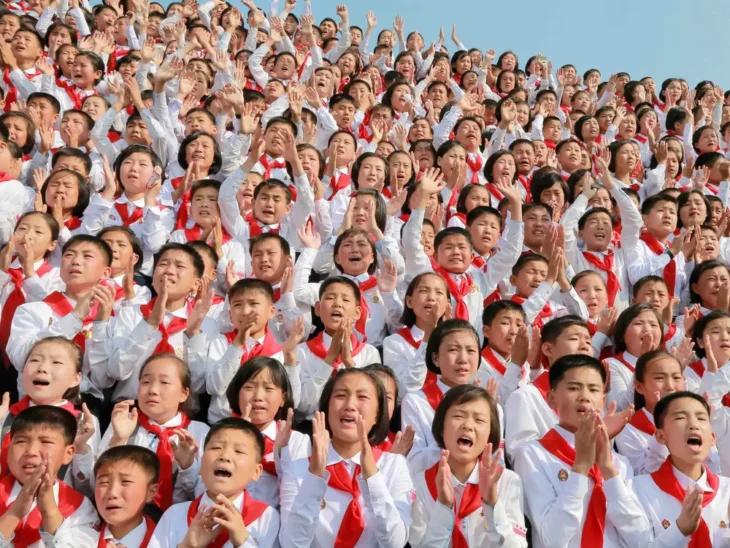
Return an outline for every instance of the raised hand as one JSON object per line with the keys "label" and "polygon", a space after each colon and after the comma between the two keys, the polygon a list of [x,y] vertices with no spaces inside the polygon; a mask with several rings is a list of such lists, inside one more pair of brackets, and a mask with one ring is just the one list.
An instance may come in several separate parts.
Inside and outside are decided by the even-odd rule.
{"label": "raised hand", "polygon": [[436,483],[439,502],[448,508],[453,508],[455,495],[454,488],[451,479],[452,475],[448,462],[449,454],[449,450],[442,450],[436,479]]}
{"label": "raised hand", "polygon": [[155,329],[158,329],[164,318],[168,295],[169,281],[167,277],[163,278],[161,287],[154,304],[151,312],[147,320],[148,324]]}
{"label": "raised hand", "polygon": [[399,454],[407,457],[412,448],[415,437],[415,430],[411,425],[407,425],[405,431],[399,431],[396,435],[390,453]]}
{"label": "raised hand", "polygon": [[492,454],[493,448],[491,443],[487,443],[479,467],[479,485],[482,501],[489,506],[493,507],[497,504],[498,496],[497,487],[505,469],[504,464],[501,464],[502,456],[502,451],[498,450],[494,455]]}
{"label": "raised hand", "polygon": [[276,456],[281,456],[281,451],[283,448],[288,446],[291,437],[294,412],[294,408],[289,408],[286,419],[278,421],[276,437],[274,444],[274,449],[273,451]]}
{"label": "raised hand", "polygon": [[326,425],[326,418],[324,412],[316,411],[314,419],[312,421],[312,452],[309,467],[309,472],[314,475],[320,477],[324,477],[324,473],[326,468],[329,448],[330,438]]}
{"label": "raised hand", "polygon": [[610,439],[615,438],[629,421],[633,415],[634,411],[634,405],[632,404],[621,412],[616,413],[616,402],[612,402],[603,418],[603,422],[606,427]]}
{"label": "raised hand", "polygon": [[680,531],[685,537],[689,537],[696,532],[700,524],[702,513],[703,492],[702,488],[690,484],[686,490],[680,514],[676,521],[677,526]]}
{"label": "raised hand", "polygon": [[182,470],[186,470],[192,465],[199,450],[199,446],[194,436],[189,431],[184,428],[179,428],[175,430],[176,440],[174,438],[170,440],[170,445],[172,449],[175,460]]}
{"label": "raised hand", "polygon": [[580,419],[579,425],[575,435],[575,444],[576,456],[572,470],[576,473],[587,476],[596,459],[596,442],[597,434],[595,424],[596,411],[586,411]]}
{"label": "raised hand", "polygon": [[378,472],[377,464],[376,464],[372,448],[369,441],[368,436],[369,432],[366,431],[363,416],[358,414],[356,421],[357,430],[360,443],[360,460],[362,472],[362,479],[366,481]]}
{"label": "raised hand", "polygon": [[134,400],[124,400],[116,404],[113,409],[111,417],[111,422],[113,433],[110,443],[110,447],[127,444],[126,442],[132,434],[137,426],[138,413]]}
{"label": "raised hand", "polygon": [[378,281],[378,286],[379,290],[385,293],[390,293],[396,290],[398,280],[397,273],[397,269],[394,263],[387,258],[384,263],[384,269],[379,270]]}

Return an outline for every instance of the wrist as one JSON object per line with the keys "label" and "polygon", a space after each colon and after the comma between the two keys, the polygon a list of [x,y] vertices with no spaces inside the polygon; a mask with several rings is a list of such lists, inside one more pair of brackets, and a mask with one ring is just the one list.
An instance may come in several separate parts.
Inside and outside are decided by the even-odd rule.
{"label": "wrist", "polygon": [[582,475],[587,477],[589,474],[591,466],[590,464],[586,464],[576,461],[572,468],[572,472]]}
{"label": "wrist", "polygon": [[109,443],[109,448],[118,446],[125,445],[128,440],[128,438],[124,438],[116,436],[117,435],[112,435],[112,436]]}

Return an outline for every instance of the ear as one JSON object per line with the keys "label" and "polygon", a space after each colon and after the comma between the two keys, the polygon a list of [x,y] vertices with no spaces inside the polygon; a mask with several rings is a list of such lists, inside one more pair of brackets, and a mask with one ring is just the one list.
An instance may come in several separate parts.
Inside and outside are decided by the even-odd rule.
{"label": "ear", "polygon": [[152,503],[156,497],[159,488],[159,484],[155,483],[148,486],[147,491],[145,498],[145,502],[148,503]]}
{"label": "ear", "polygon": [[548,405],[553,409],[557,408],[555,395],[552,389],[548,391],[547,398]]}
{"label": "ear", "polygon": [[550,362],[553,354],[552,349],[552,343],[544,342],[543,342],[541,346],[541,350],[543,355],[548,359],[548,362]]}
{"label": "ear", "polygon": [[359,320],[362,314],[362,309],[360,305],[357,305],[355,309],[355,313],[353,317],[354,320],[357,321]]}
{"label": "ear", "polygon": [[111,275],[111,267],[108,266],[103,268],[102,278],[109,278]]}
{"label": "ear", "polygon": [[68,388],[72,388],[80,385],[81,382],[83,377],[81,372],[79,372],[74,375],[71,386]]}
{"label": "ear", "polygon": [[269,310],[268,319],[270,320],[274,318],[276,315],[277,309],[272,303],[272,305]]}
{"label": "ear", "polygon": [[182,391],[181,396],[179,399],[179,403],[183,403],[189,398],[190,394],[190,389],[188,388],[183,388]]}
{"label": "ear", "polygon": [[314,306],[314,311],[316,315],[317,316],[321,318],[320,309],[320,305],[321,305],[320,301],[317,301]]}
{"label": "ear", "polygon": [[48,252],[52,252],[53,251],[57,248],[58,244],[58,240],[54,240],[48,247],[47,250]]}
{"label": "ear", "polygon": [[136,253],[133,253],[131,257],[131,263],[133,267],[137,264],[140,258]]}
{"label": "ear", "polygon": [[489,339],[489,334],[491,330],[490,326],[486,325],[483,325],[482,328],[482,332],[484,336],[484,338]]}
{"label": "ear", "polygon": [[643,384],[643,382],[637,381],[635,379],[634,383],[635,387],[635,392],[639,394],[643,395],[645,394],[645,390]]}
{"label": "ear", "polygon": [[691,290],[696,294],[698,293],[698,289],[699,284],[695,283],[693,284],[691,284]]}
{"label": "ear", "polygon": [[286,208],[285,215],[289,215],[292,209],[292,204],[290,203],[286,205]]}
{"label": "ear", "polygon": [[95,75],[94,78],[96,80],[101,79],[103,76],[103,72],[101,71],[95,71],[94,74]]}
{"label": "ear", "polygon": [[[655,434],[655,438],[660,445],[667,445],[667,441],[662,429],[656,429]],[[714,432],[713,434],[713,444],[714,442]]]}
{"label": "ear", "polygon": [[62,465],[68,465],[72,461],[73,457],[76,452],[76,448],[73,443],[64,449],[64,454],[62,460]]}
{"label": "ear", "polygon": [[516,282],[517,278],[515,275],[510,275],[510,283],[512,286],[516,286]]}
{"label": "ear", "polygon": [[250,481],[257,481],[260,477],[263,471],[263,467],[261,463],[258,463],[255,468],[252,474]]}

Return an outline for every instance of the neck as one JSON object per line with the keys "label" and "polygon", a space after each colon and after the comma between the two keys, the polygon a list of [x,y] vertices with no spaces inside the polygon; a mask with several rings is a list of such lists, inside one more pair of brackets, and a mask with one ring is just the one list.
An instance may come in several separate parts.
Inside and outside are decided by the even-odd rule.
{"label": "neck", "polygon": [[64,221],[69,219],[73,217],[73,208],[68,208],[63,210],[63,215]]}
{"label": "neck", "polygon": [[459,462],[451,456],[448,461],[449,466],[453,475],[460,483],[465,484],[469,478],[477,464],[477,460],[466,462]]}
{"label": "neck", "polygon": [[222,495],[226,497],[229,501],[233,502],[240,496],[241,496],[245,489],[235,491],[229,492],[222,493],[224,492],[217,493],[210,490],[206,490],[206,494],[211,500],[216,501],[218,495]]}
{"label": "neck", "polygon": [[608,248],[608,243],[604,244],[606,245],[587,244],[586,249],[588,250],[586,251],[601,253],[606,252]]}
{"label": "neck", "polygon": [[269,420],[269,421],[262,423],[253,423],[256,428],[261,432],[262,432],[268,428],[274,421],[273,420]]}
{"label": "neck", "polygon": [[166,310],[172,312],[176,311],[182,308],[186,305],[187,299],[187,295],[183,296],[173,300],[171,297],[169,297],[166,306]]}
{"label": "neck", "polygon": [[331,441],[332,446],[340,457],[344,459],[350,459],[359,453],[361,445],[359,441],[353,442],[346,442],[336,438],[333,438]]}
{"label": "neck", "polygon": [[631,180],[630,173],[628,172],[619,174],[618,171],[615,175],[616,179],[628,185],[630,185],[632,181]]}
{"label": "neck", "polygon": [[130,193],[129,191],[125,191],[124,194],[128,201],[133,202],[144,198],[144,190],[143,192],[135,193]]}
{"label": "neck", "polygon": [[510,355],[511,357],[511,352],[503,351],[492,345],[489,345],[493,352],[503,358],[504,360],[509,361]]}
{"label": "neck", "polygon": [[140,514],[123,523],[115,525],[108,523],[106,524],[108,529],[116,540],[120,540],[141,524],[144,520],[143,515]]}
{"label": "neck", "polygon": [[416,317],[415,324],[415,326],[425,332],[429,322],[428,320],[419,318],[420,317]]}
{"label": "neck", "polygon": [[668,239],[668,234],[666,235],[661,235],[661,236],[651,232],[652,231],[647,231],[647,232],[661,243],[666,243]]}
{"label": "neck", "polygon": [[572,425],[570,425],[561,420],[558,422],[559,426],[568,431],[572,433],[574,433],[577,431],[577,427]]}
{"label": "neck", "polygon": [[346,272],[344,273],[350,276],[356,277],[367,273],[367,267],[368,269],[367,265],[362,271],[358,272],[356,272],[351,270],[348,272]]}
{"label": "neck", "polygon": [[17,59],[16,57],[16,61],[19,69],[24,71],[33,68],[35,65],[35,59]]}
{"label": "neck", "polygon": [[445,385],[450,388],[457,386],[457,383],[454,382],[446,378],[442,375],[439,375],[439,380]]}
{"label": "neck", "polygon": [[250,337],[256,340],[263,338],[266,334],[266,324],[263,328],[255,332],[250,332]]}
{"label": "neck", "polygon": [[703,467],[702,463],[696,463],[683,461],[679,459],[674,455],[670,455],[670,459],[675,468],[676,468],[682,473],[694,481],[698,481],[701,476],[703,471]]}
{"label": "neck", "polygon": [[177,409],[173,411],[165,411],[153,415],[147,414],[148,418],[155,421],[159,425],[165,424],[171,420],[176,417],[179,412]]}
{"label": "neck", "polygon": [[126,273],[127,269],[126,267],[121,267],[117,268],[112,268],[111,271],[111,276],[109,277],[113,278],[117,277]]}
{"label": "neck", "polygon": [[71,299],[77,301],[85,296],[92,291],[93,287],[71,287],[67,286],[66,288],[65,295]]}

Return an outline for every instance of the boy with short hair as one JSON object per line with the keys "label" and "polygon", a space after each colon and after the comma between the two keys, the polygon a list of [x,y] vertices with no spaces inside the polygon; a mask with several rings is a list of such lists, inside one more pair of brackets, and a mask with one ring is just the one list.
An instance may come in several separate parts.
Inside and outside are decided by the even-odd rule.
{"label": "boy with short hair", "polygon": [[534,546],[541,548],[558,544],[566,547],[593,546],[611,547],[648,545],[651,540],[647,520],[636,496],[624,483],[633,476],[632,468],[625,458],[612,451],[608,427],[601,417],[606,404],[606,370],[596,358],[572,354],[559,359],[550,368],[549,404],[557,413],[558,423],[540,439],[523,445],[515,457],[515,469],[523,482],[527,514],[533,526],[532,537]]}
{"label": "boy with short hair", "polygon": [[48,546],[61,545],[93,548],[97,546],[98,535],[93,528],[98,520],[96,510],[87,498],[56,478],[60,469],[70,463],[75,451],[74,442],[77,432],[76,418],[67,410],[53,406],[40,405],[27,408],[16,416],[11,426],[8,453],[9,474],[0,479],[0,539],[4,545],[25,546]]}
{"label": "boy with short hair", "polygon": [[[60,273],[61,280],[65,283],[65,292],[55,291],[41,301],[23,304],[16,311],[8,340],[7,353],[11,361],[18,371],[22,372],[28,353],[36,341],[53,336],[62,336],[75,341],[84,352],[83,379],[80,392],[89,394],[98,400],[103,400],[102,387],[94,385],[90,377],[92,368],[105,369],[107,360],[105,349],[108,320],[104,318],[104,302],[113,303],[114,291],[104,283],[111,273],[112,252],[107,243],[93,236],[78,235],[73,237],[63,246]],[[20,396],[24,395],[21,377],[18,382]]]}
{"label": "boy with short hair", "polygon": [[218,324],[206,316],[211,305],[213,295],[211,290],[199,295],[195,304],[188,298],[200,291],[200,279],[204,274],[203,260],[195,250],[184,244],[170,243],[163,247],[156,258],[153,274],[152,285],[158,295],[147,304],[122,308],[114,325],[113,334],[110,329],[106,335],[112,341],[107,373],[110,379],[117,381],[112,401],[135,399],[137,394],[139,369],[148,357],[156,353],[170,352],[185,360],[192,372],[191,389],[194,394],[203,390],[204,377],[194,374],[204,370],[195,360],[204,361],[206,356],[206,337],[212,337],[218,334]]}
{"label": "boy with short hair", "polygon": [[315,337],[298,345],[296,352],[297,361],[301,366],[301,401],[297,407],[298,411],[311,418],[316,410],[324,385],[340,368],[361,368],[372,363],[380,363],[379,352],[371,345],[358,340],[353,333],[355,322],[359,319],[362,312],[360,305],[361,293],[357,284],[345,276],[327,278],[319,287],[319,302],[315,303],[314,312],[320,317],[325,329]]}
{"label": "boy with short hair", "polygon": [[101,528],[98,534],[99,544],[111,542],[130,548],[147,548],[155,528],[155,522],[144,514],[145,506],[153,503],[157,493],[160,468],[160,463],[156,454],[148,448],[135,445],[122,445],[105,450],[99,457],[94,466],[95,484],[94,497],[98,511],[102,518]]}
{"label": "boy with short hair", "polygon": [[[264,441],[261,433],[249,422],[239,418],[225,418],[213,425],[206,436],[201,464],[201,477],[207,491],[192,502],[177,503],[166,511],[157,526],[153,538],[161,548],[204,546],[213,543],[223,545],[229,543],[237,547],[256,547],[265,548],[278,546],[279,524],[279,514],[275,509],[250,497],[245,489],[250,481],[256,481],[262,473],[262,458],[264,451]],[[214,525],[214,517],[224,521],[225,525]]]}
{"label": "boy with short hair", "polygon": [[630,486],[638,498],[649,521],[649,528],[654,538],[654,545],[669,546],[726,546],[730,538],[730,532],[727,527],[730,496],[730,479],[713,474],[704,464],[715,442],[715,437],[710,424],[710,405],[699,395],[685,391],[669,393],[659,401],[654,409],[655,435],[657,441],[668,448],[669,456],[659,469],[652,473],[635,477],[631,482]]}
{"label": "boy with short hair", "polygon": [[692,259],[694,251],[691,238],[687,239],[687,245],[685,245],[686,236],[692,236],[691,231],[686,231],[673,239],[670,246],[669,239],[677,227],[678,211],[677,200],[660,193],[645,199],[641,207],[642,217],[646,230],[632,249],[626,249],[624,253],[628,260],[626,266],[631,283],[635,283],[641,278],[651,274],[663,277],[667,282],[671,298],[675,297],[680,298],[687,279],[685,264]]}
{"label": "boy with short hair", "polygon": [[[220,419],[231,415],[226,395],[226,390],[239,368],[249,360],[260,355],[274,358],[284,364],[292,389],[294,405],[298,405],[300,392],[300,369],[298,365],[295,350],[303,334],[302,329],[293,329],[282,345],[278,344],[274,335],[268,328],[269,322],[275,317],[274,292],[267,282],[256,279],[242,279],[233,284],[228,293],[230,319],[234,329],[215,338],[210,344],[208,352],[208,366],[204,372],[207,391],[212,397],[207,419],[211,424]],[[303,329],[303,321],[299,327]]]}

